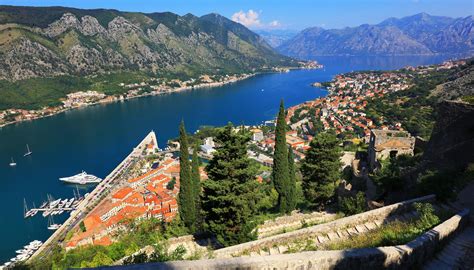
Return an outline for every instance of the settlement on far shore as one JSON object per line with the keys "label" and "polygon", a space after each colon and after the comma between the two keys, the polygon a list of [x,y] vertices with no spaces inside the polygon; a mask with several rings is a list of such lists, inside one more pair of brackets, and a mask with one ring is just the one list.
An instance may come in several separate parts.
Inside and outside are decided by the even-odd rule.
{"label": "settlement on far shore", "polygon": [[[184,81],[177,79],[167,80],[159,78],[152,78],[146,82],[144,81],[130,84],[120,83],[119,86],[123,88],[124,93],[119,95],[107,95],[103,93],[95,91],[80,91],[68,94],[65,98],[61,99],[62,105],[56,106],[49,106],[36,110],[18,109],[12,108],[4,110],[0,110],[0,127],[24,121],[33,120],[58,114],[72,109],[99,104],[125,100],[140,97],[176,92],[199,88],[217,87],[232,83],[252,77],[259,73],[248,73],[228,75],[202,75],[196,79],[192,78],[188,80]],[[322,65],[314,61],[300,62],[300,68],[305,69],[311,69],[322,68]],[[287,72],[291,69],[284,67],[275,67],[268,70],[268,72]]]}

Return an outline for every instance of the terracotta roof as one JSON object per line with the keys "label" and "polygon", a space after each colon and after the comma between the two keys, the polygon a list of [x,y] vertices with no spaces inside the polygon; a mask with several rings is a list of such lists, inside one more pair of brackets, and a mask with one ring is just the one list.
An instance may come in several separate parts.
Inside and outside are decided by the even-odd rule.
{"label": "terracotta roof", "polygon": [[142,195],[141,194],[137,192],[133,192],[130,196],[125,199],[124,202],[128,204],[138,205],[142,205],[144,204],[144,200]]}
{"label": "terracotta roof", "polygon": [[408,142],[404,142],[396,139],[391,139],[384,143],[377,145],[375,148],[376,151],[381,151],[385,149],[395,149],[406,148],[410,148],[410,144]]}
{"label": "terracotta roof", "polygon": [[129,194],[134,190],[130,187],[125,187],[119,190],[115,193],[112,196],[112,198],[121,200],[125,198],[128,194]]}
{"label": "terracotta roof", "polygon": [[93,240],[93,244],[96,245],[107,246],[112,244],[112,242],[108,236],[105,236],[99,239],[95,239]]}

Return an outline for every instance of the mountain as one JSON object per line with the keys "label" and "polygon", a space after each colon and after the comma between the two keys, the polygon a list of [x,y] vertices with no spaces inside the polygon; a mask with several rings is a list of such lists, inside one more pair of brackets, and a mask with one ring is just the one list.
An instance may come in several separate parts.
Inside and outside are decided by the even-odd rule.
{"label": "mountain", "polygon": [[325,55],[427,55],[440,53],[459,54],[474,54],[474,33],[472,16],[457,19],[439,16],[432,16],[425,13],[415,15],[398,19],[390,18],[376,25],[363,24],[357,27],[347,27],[343,29],[325,29],[318,27],[309,28],[304,30],[278,47],[277,50],[287,55],[303,58]]}
{"label": "mountain", "polygon": [[294,30],[273,29],[275,30],[257,30],[254,32],[258,34],[263,38],[264,38],[267,43],[274,48],[276,48],[282,44],[286,41],[294,37],[298,32]]}
{"label": "mountain", "polygon": [[295,61],[276,52],[259,36],[243,26],[217,14],[211,14],[200,17],[189,14],[181,16],[169,12],[154,13],[123,12],[115,10],[98,9],[90,10],[61,7],[30,7],[0,6],[0,79],[17,80],[38,77],[50,77],[62,75],[87,75],[112,71],[141,71],[153,73],[183,74],[188,75],[244,72],[279,65],[296,65]]}

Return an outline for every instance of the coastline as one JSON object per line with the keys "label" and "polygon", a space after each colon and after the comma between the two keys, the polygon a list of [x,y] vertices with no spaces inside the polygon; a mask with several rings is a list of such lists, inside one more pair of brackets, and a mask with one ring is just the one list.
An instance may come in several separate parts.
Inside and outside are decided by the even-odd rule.
{"label": "coastline", "polygon": [[[154,91],[130,96],[123,96],[119,98],[115,96],[106,96],[101,100],[94,102],[82,104],[79,106],[73,106],[57,110],[48,114],[30,118],[31,119],[23,119],[0,124],[0,129],[6,126],[23,122],[32,121],[57,115],[65,112],[96,105],[103,104],[109,104],[109,103],[126,101],[131,99],[173,93],[202,88],[212,88],[234,83],[248,79],[257,75],[276,73],[285,73],[296,70],[315,69],[320,69],[324,67],[322,64],[310,62],[313,65],[305,65],[294,67],[280,67],[269,70],[260,71],[241,75],[241,77],[229,79],[225,81],[202,83],[192,86],[174,87],[167,90],[164,88],[158,89]],[[112,100],[104,100],[106,99],[112,97]]]}
{"label": "coastline", "polygon": [[235,83],[255,76],[260,74],[269,73],[273,72],[256,72],[254,73],[247,74],[239,78],[221,82],[204,83],[196,85],[191,86],[179,87],[174,87],[167,91],[154,91],[132,96],[126,96],[121,99],[120,98],[116,98],[112,100],[103,100],[95,102],[88,103],[80,106],[75,106],[67,108],[64,108],[49,114],[36,117],[29,119],[24,119],[10,122],[2,124],[0,124],[0,129],[7,126],[14,124],[18,124],[24,122],[32,121],[53,116],[58,115],[65,112],[88,107],[96,105],[107,104],[118,102],[127,101],[132,99],[145,97],[150,96],[154,96],[181,92],[189,90],[204,88],[213,88],[223,86],[229,84]]}

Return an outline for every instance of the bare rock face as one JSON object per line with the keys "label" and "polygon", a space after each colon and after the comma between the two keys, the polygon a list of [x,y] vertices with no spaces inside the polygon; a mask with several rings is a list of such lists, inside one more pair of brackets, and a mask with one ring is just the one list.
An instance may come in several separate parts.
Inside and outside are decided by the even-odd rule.
{"label": "bare rock face", "polygon": [[111,40],[115,41],[119,41],[122,39],[127,38],[131,35],[134,34],[138,36],[142,36],[144,35],[141,29],[124,18],[120,16],[119,16],[115,18],[108,24],[108,36]]}
{"label": "bare rock face", "polygon": [[438,167],[442,167],[453,168],[462,167],[470,163],[474,162],[474,120],[474,105],[460,102],[444,101],[439,104],[437,121],[423,156],[423,159],[428,161]]}
{"label": "bare rock face", "polygon": [[44,30],[45,34],[50,37],[55,37],[63,33],[69,29],[73,28],[74,29],[80,30],[81,28],[81,24],[75,15],[74,15],[70,13],[65,13],[59,20],[52,23],[45,29]]}
{"label": "bare rock face", "polygon": [[[171,13],[133,14],[107,10],[81,10],[56,7],[53,13],[47,8],[0,7],[0,13],[9,15],[0,17],[0,26],[9,25],[9,30],[21,35],[7,35],[6,42],[0,44],[0,78],[12,80],[64,74],[73,75],[89,75],[97,72],[114,71],[137,71],[170,72],[183,71],[190,74],[220,72],[226,69],[232,72],[239,70],[244,72],[264,67],[280,65],[297,65],[296,60],[280,55],[261,42],[258,36],[243,26],[219,15],[197,17],[191,15],[181,16]],[[232,43],[227,44],[227,36],[232,36]],[[58,10],[63,9],[61,17],[56,17]],[[240,46],[246,50],[234,50]],[[23,16],[13,16],[19,13]],[[202,66],[202,70],[195,69]]]}
{"label": "bare rock face", "polygon": [[55,53],[49,50],[49,49],[38,43],[22,37],[13,49],[0,57],[0,79],[19,80],[33,77],[54,76],[68,73],[70,71],[61,58],[57,57]]}
{"label": "bare rock face", "polygon": [[106,33],[106,29],[101,25],[100,24],[97,19],[91,16],[85,15],[87,16],[82,17],[81,20],[81,33],[82,33],[87,36],[93,36],[99,34],[104,34]]}
{"label": "bare rock face", "polygon": [[76,45],[71,48],[67,56],[68,62],[74,67],[76,72],[79,73],[85,74],[93,72],[101,71],[104,66],[105,66],[106,62],[103,56],[98,50],[94,48],[90,49],[80,45]]}

